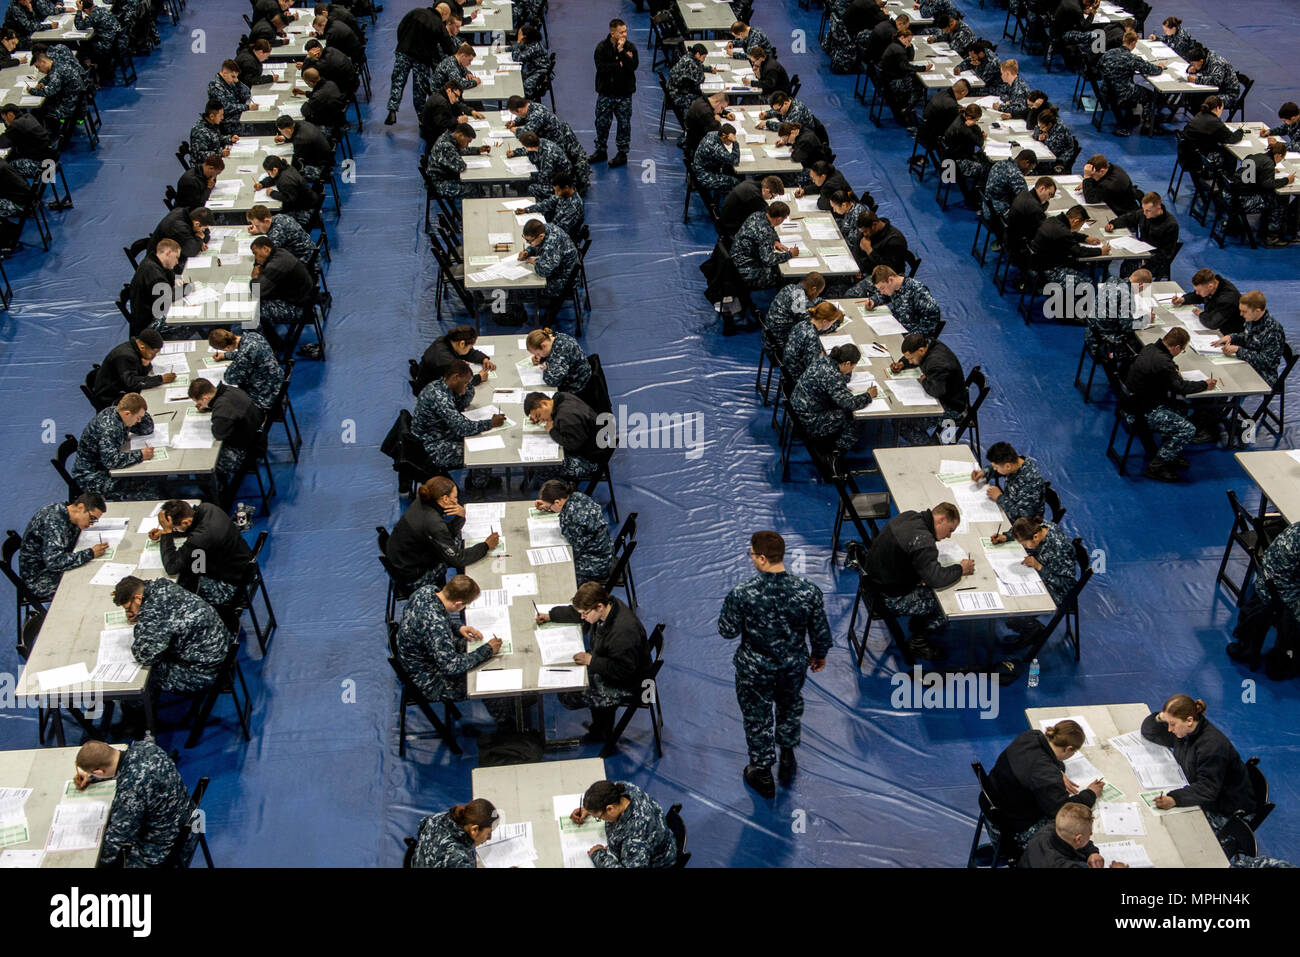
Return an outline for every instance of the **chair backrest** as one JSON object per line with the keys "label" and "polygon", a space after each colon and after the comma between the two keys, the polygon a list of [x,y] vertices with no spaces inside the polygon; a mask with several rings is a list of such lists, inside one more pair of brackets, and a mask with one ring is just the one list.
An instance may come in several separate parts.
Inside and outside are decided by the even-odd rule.
{"label": "chair backrest", "polygon": [[675,868],[680,868],[685,866],[691,855],[685,852],[687,836],[686,826],[680,815],[681,803],[674,803],[666,814],[666,825],[673,835],[677,850],[677,859],[674,865]]}
{"label": "chair backrest", "polygon": [[1060,496],[1052,486],[1050,482],[1046,482],[1044,490],[1044,500],[1051,514],[1051,521],[1055,524],[1059,524],[1068,510],[1062,506]]}
{"label": "chair backrest", "polygon": [[81,385],[80,389],[91,404],[95,411],[99,412],[109,404],[100,400],[95,394],[93,390],[95,379],[100,368],[100,364],[94,364]]}
{"label": "chair backrest", "polygon": [[1255,857],[1258,853],[1257,841],[1248,821],[1243,817],[1238,816],[1231,819],[1217,831],[1215,835],[1229,860],[1240,854],[1249,857]]}
{"label": "chair backrest", "polygon": [[415,854],[418,847],[418,840],[407,835],[404,839],[406,849],[403,856],[402,868],[412,868]]}
{"label": "chair backrest", "polygon": [[995,790],[987,773],[979,761],[974,761],[971,765],[980,788],[980,807],[985,818],[1006,838],[1011,837],[1001,813],[1000,804]]}
{"label": "chair backrest", "polygon": [[976,389],[975,397],[970,400],[969,413],[971,417],[975,416],[990,390],[986,378],[981,367],[977,365],[971,369],[966,380],[966,385],[968,392],[972,388]]}
{"label": "chair backrest", "polygon": [[867,557],[867,547],[863,542],[849,541],[845,547],[845,567],[858,571],[861,576],[865,572]]}
{"label": "chair backrest", "polygon": [[377,540],[377,546],[381,555],[386,555],[386,548],[389,537],[389,532],[384,526],[376,526]]}
{"label": "chair backrest", "polygon": [[191,166],[190,147],[188,141],[181,141],[175,155],[182,166],[187,172]]}
{"label": "chair backrest", "polygon": [[138,260],[141,254],[145,252],[149,243],[149,237],[145,237],[135,241],[129,246],[124,248],[124,252],[131,264],[133,270],[137,268],[139,264]]}
{"label": "chair backrest", "polygon": [[587,360],[591,376],[588,385],[584,390],[585,400],[598,415],[612,411],[612,401],[609,394],[608,386],[601,361],[598,352],[588,355]]}
{"label": "chair backrest", "polygon": [[627,516],[614,541],[614,550],[616,553],[623,548],[626,543],[630,540],[635,540],[636,536],[636,527],[638,512],[632,512]]}
{"label": "chair backrest", "polygon": [[1297,361],[1297,355],[1290,343],[1283,341],[1283,367],[1277,379],[1272,388],[1272,393],[1276,395],[1284,392],[1287,380]]}
{"label": "chair backrest", "polygon": [[908,248],[904,253],[904,260],[908,268],[908,276],[914,278],[922,262],[921,258]]}
{"label": "chair backrest", "polygon": [[1261,520],[1243,507],[1233,490],[1229,489],[1226,494],[1234,515],[1234,523],[1231,533],[1231,537],[1244,547],[1251,549],[1266,542]]}
{"label": "chair backrest", "polygon": [[56,456],[50,460],[56,471],[68,486],[68,500],[70,501],[81,494],[81,488],[68,471],[67,466],[68,458],[77,452],[78,442],[76,437],[70,434],[65,434],[65,438],[56,449]]}
{"label": "chair backrest", "polygon": [[170,210],[174,208],[177,198],[176,189],[172,186],[168,185],[165,189],[164,194],[163,201],[166,207]]}
{"label": "chair backrest", "polygon": [[637,542],[633,539],[625,543],[621,551],[615,549],[615,558],[608,576],[604,585],[606,592],[612,592],[615,586],[624,581],[630,559],[635,550]]}
{"label": "chair backrest", "polygon": [[1247,776],[1251,785],[1256,804],[1256,811],[1249,823],[1252,831],[1256,831],[1263,822],[1274,809],[1276,805],[1269,800],[1269,790],[1267,781],[1259,767],[1259,756],[1253,756],[1246,761]]}
{"label": "chair backrest", "polygon": [[202,834],[201,825],[196,825],[195,817],[202,821],[200,810],[202,801],[210,782],[210,777],[200,777],[191,795],[193,809],[189,823],[179,830],[166,864],[175,868],[187,868],[199,843],[200,834]]}
{"label": "chair backrest", "polygon": [[1080,536],[1072,540],[1071,544],[1079,574],[1075,583],[1063,598],[1061,607],[1067,610],[1075,608],[1077,604],[1077,598],[1092,576],[1093,570],[1092,559]]}

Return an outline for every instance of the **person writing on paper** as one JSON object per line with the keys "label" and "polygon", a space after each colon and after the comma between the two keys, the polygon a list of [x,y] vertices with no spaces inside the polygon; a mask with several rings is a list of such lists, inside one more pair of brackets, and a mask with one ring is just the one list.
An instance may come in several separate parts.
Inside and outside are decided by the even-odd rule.
{"label": "person writing on paper", "polygon": [[464,439],[504,425],[506,417],[499,412],[486,420],[472,421],[463,414],[470,406],[474,398],[473,375],[469,365],[462,359],[454,359],[447,367],[442,379],[432,382],[422,390],[417,400],[410,433],[422,443],[432,465],[442,470],[464,468]]}
{"label": "person writing on paper", "polygon": [[[1024,517],[1042,516],[1044,512],[1044,493],[1047,485],[1035,459],[1020,455],[1008,442],[996,442],[989,448],[988,455],[990,470],[976,469],[971,472],[971,482],[989,482],[986,492],[988,498],[998,503],[1011,521]],[[999,533],[991,537],[994,545],[1007,541],[1007,535]],[[997,479],[1002,479],[1004,483],[998,484]]]}
{"label": "person writing on paper", "polygon": [[228,362],[222,379],[225,384],[243,389],[261,410],[268,413],[274,404],[284,383],[284,372],[266,338],[257,330],[243,330],[237,335],[226,329],[216,329],[209,334],[208,345],[215,350],[213,362]]}
{"label": "person writing on paper", "polygon": [[1111,162],[1101,153],[1092,156],[1084,165],[1081,185],[1076,188],[1076,192],[1081,192],[1086,203],[1097,205],[1104,204],[1117,216],[1137,210],[1139,205],[1131,179],[1123,168]]}
{"label": "person writing on paper", "polygon": [[489,841],[499,816],[493,804],[485,799],[479,798],[464,804],[457,804],[448,811],[438,815],[429,815],[421,821],[417,834],[417,841],[409,866],[413,868],[474,868],[478,865],[475,848]]}
{"label": "person writing on paper", "polygon": [[1151,429],[1163,437],[1159,450],[1144,469],[1143,475],[1163,482],[1177,482],[1191,463],[1180,453],[1187,444],[1203,444],[1217,440],[1217,432],[1196,428],[1178,398],[1214,389],[1219,380],[1212,378],[1202,381],[1194,381],[1183,378],[1174,359],[1185,351],[1190,341],[1190,335],[1185,328],[1179,326],[1170,329],[1161,339],[1144,346],[1129,368],[1126,384],[1137,406]]}
{"label": "person writing on paper", "polygon": [[553,195],[535,198],[535,202],[520,211],[522,215],[535,214],[565,231],[571,239],[577,242],[585,221],[585,204],[575,190],[573,174],[560,168],[550,176],[550,184]]}
{"label": "person writing on paper", "polygon": [[784,374],[796,383],[807,368],[819,357],[823,355],[821,336],[835,331],[845,319],[844,314],[833,302],[824,301],[809,309],[805,320],[796,324],[786,342],[782,364]]}
{"label": "person writing on paper", "polygon": [[764,318],[765,338],[779,357],[794,327],[809,315],[810,311],[823,302],[822,294],[827,282],[820,272],[811,272],[801,280],[787,285],[777,292]]}
{"label": "person writing on paper", "polygon": [[753,213],[744,222],[734,238],[731,252],[733,261],[742,278],[750,289],[770,288],[780,281],[779,265],[799,255],[799,246],[782,244],[778,229],[790,214],[789,206],[780,200],[770,203],[766,210]]}
{"label": "person writing on paper", "polygon": [[557,390],[574,394],[589,400],[584,394],[592,380],[591,369],[588,359],[577,340],[565,333],[557,333],[548,327],[531,331],[525,341],[532,365],[542,368],[544,384]]}
{"label": "person writing on paper", "polygon": [[104,499],[96,493],[87,493],[77,497],[70,504],[54,503],[42,507],[30,520],[23,533],[18,566],[20,580],[36,597],[44,600],[53,598],[63,573],[104,556],[110,546],[101,541],[87,548],[76,549],[76,543],[81,532],[91,527],[107,511]]}
{"label": "person writing on paper", "polygon": [[216,154],[226,157],[230,155],[230,146],[239,139],[238,135],[222,133],[221,129],[224,119],[224,109],[219,101],[212,100],[207,103],[199,120],[191,129],[189,136],[191,156],[199,157]]}
{"label": "person writing on paper", "polygon": [[156,245],[161,239],[170,238],[180,245],[182,254],[179,269],[183,271],[186,259],[197,256],[207,249],[209,230],[215,223],[215,219],[209,209],[202,207],[191,209],[176,207],[161,220],[150,237],[150,244]]}
{"label": "person writing on paper", "polygon": [[1108,234],[1117,229],[1129,229],[1134,231],[1137,239],[1155,247],[1153,251],[1138,258],[1126,261],[1121,271],[1121,276],[1127,276],[1139,268],[1147,268],[1159,282],[1167,280],[1172,261],[1178,250],[1179,225],[1173,214],[1164,207],[1161,196],[1155,192],[1149,192],[1143,195],[1140,208],[1117,216],[1103,227]]}
{"label": "person writing on paper", "polygon": [[1200,268],[1192,277],[1193,292],[1174,297],[1171,304],[1176,307],[1190,305],[1204,327],[1228,335],[1241,332],[1244,327],[1239,308],[1240,292],[1232,282],[1208,268]]}
{"label": "person writing on paper", "polygon": [[574,655],[574,663],[588,668],[588,690],[580,692],[559,693],[560,703],[568,710],[591,709],[591,721],[583,740],[588,743],[606,743],[614,730],[616,707],[634,703],[645,690],[642,683],[650,669],[650,652],[644,628],[632,610],[622,601],[609,595],[600,583],[588,580],[579,586],[568,606],[555,606],[545,613],[539,611],[535,619],[539,625],[552,621],[558,623],[583,623],[588,627],[590,652],[580,652]]}
{"label": "person writing on paper", "polygon": [[661,806],[641,789],[628,782],[604,781],[594,782],[585,792],[581,806],[571,813],[570,820],[578,825],[593,817],[605,824],[608,845],[594,845],[588,853],[595,868],[672,868],[676,863],[678,851],[676,841]]}
{"label": "person writing on paper", "polygon": [[175,205],[187,209],[204,207],[210,198],[219,174],[225,169],[225,163],[221,156],[215,153],[204,157],[194,163],[178,180],[175,189]]}
{"label": "person writing on paper", "polygon": [[1278,118],[1283,122],[1273,127],[1264,126],[1260,128],[1260,137],[1276,137],[1286,144],[1290,151],[1300,150],[1300,105],[1292,101],[1288,101],[1279,108]]}
{"label": "person writing on paper", "polygon": [[755,88],[768,96],[776,92],[791,93],[791,81],[788,73],[775,57],[770,57],[764,47],[758,46],[753,48],[747,53],[753,75],[741,77],[743,86]]}
{"label": "person writing on paper", "polygon": [[901,343],[902,358],[890,364],[890,372],[895,375],[913,367],[920,370],[919,380],[925,392],[936,400],[943,410],[943,416],[910,418],[900,428],[900,438],[912,445],[934,444],[939,440],[935,430],[943,428],[945,421],[954,422],[961,417],[968,407],[969,399],[964,375],[959,360],[946,344],[936,340],[932,341],[917,333],[908,333]]}
{"label": "person writing on paper", "polygon": [[[677,114],[684,115],[696,99],[702,96],[701,84],[706,74],[712,74],[721,71],[706,64],[708,49],[704,44],[697,42],[688,49],[685,54],[679,57],[670,70],[668,81],[670,95]],[[747,77],[745,85],[749,85]]]}
{"label": "person writing on paper", "polygon": [[[1093,821],[1092,809],[1079,804],[1069,803],[1060,808],[1051,827],[1043,827],[1025,847],[1018,864],[1021,868],[1077,868],[1100,869],[1107,866],[1098,848],[1092,843]],[[1108,867],[1124,869],[1129,866],[1121,861],[1113,861]]]}
{"label": "person writing on paper", "polygon": [[[1013,522],[1010,535],[1028,554],[1020,563],[1038,572],[1053,602],[1059,606],[1077,580],[1077,564],[1074,547],[1058,526],[1036,515],[1031,517],[1020,517]],[[1015,634],[1000,641],[1002,647],[1012,650],[1031,646],[1043,632],[1043,626],[1034,616],[1021,616],[1006,619],[1007,627]],[[1009,679],[1013,679],[1022,663],[1011,662]],[[1007,536],[996,536],[995,540],[1005,540]]]}
{"label": "person writing on paper", "polygon": [[1268,313],[1266,298],[1260,290],[1251,290],[1240,297],[1239,308],[1244,327],[1242,332],[1223,336],[1214,341],[1213,346],[1221,348],[1224,355],[1236,357],[1249,363],[1268,385],[1274,386],[1278,377],[1278,368],[1283,359],[1286,344],[1285,333],[1280,323]]}
{"label": "person writing on paper", "polygon": [[116,402],[122,395],[132,392],[142,392],[147,389],[174,382],[176,377],[173,372],[153,376],[151,364],[163,346],[163,339],[157,330],[145,329],[138,335],[116,347],[107,355],[96,371],[92,382],[91,391],[96,401],[105,406]]}
{"label": "person writing on paper", "polygon": [[603,508],[588,496],[562,480],[550,479],[542,485],[534,507],[540,511],[559,515],[560,532],[573,550],[575,571],[579,584],[587,582],[603,582],[608,578],[613,560],[613,549]]}
{"label": "person writing on paper", "polygon": [[727,595],[718,616],[718,632],[725,640],[741,639],[733,658],[736,692],[744,728],[749,762],[742,774],[744,782],[765,798],[775,797],[776,787],[770,770],[780,747],[779,782],[788,787],[798,768],[793,749],[800,743],[803,707],[802,688],[808,671],[822,672],[832,641],[822,592],[813,582],[789,574],[784,566],[785,542],[775,531],[765,530],[753,533],[747,555],[758,574],[736,586]]}
{"label": "person writing on paper", "polygon": [[865,279],[850,288],[846,294],[848,298],[865,297],[864,308],[869,311],[886,303],[891,313],[908,332],[933,337],[937,334],[941,321],[941,310],[929,289],[914,278],[902,275],[887,265],[880,265],[873,269],[869,280]]}
{"label": "person writing on paper", "polygon": [[1205,718],[1206,703],[1185,694],[1176,694],[1166,701],[1162,709],[1143,720],[1141,736],[1159,745],[1172,748],[1174,757],[1189,783],[1154,799],[1156,807],[1165,810],[1177,807],[1198,806],[1202,808],[1211,827],[1218,833],[1238,811],[1250,816],[1256,811],[1256,798],[1246,766],[1227,737]]}
{"label": "person writing on paper", "polygon": [[[847,455],[857,443],[860,434],[853,417],[855,411],[866,408],[880,394],[875,383],[856,394],[848,386],[854,369],[861,358],[860,348],[851,343],[834,346],[828,355],[820,355],[820,344],[814,339],[819,354],[803,369],[790,396],[790,405],[812,442],[823,454],[833,457]],[[823,303],[813,310],[813,322],[824,307],[835,308],[831,303]],[[791,344],[795,344],[795,335],[808,324],[801,324],[791,336]]]}
{"label": "person writing on paper", "polygon": [[447,476],[434,476],[419,486],[415,500],[403,515],[388,537],[385,556],[396,578],[415,590],[429,584],[442,585],[448,568],[463,569],[482,559],[499,544],[500,535],[495,529],[484,541],[467,547],[462,532],[466,517],[465,507],[459,502],[457,485]]}
{"label": "person writing on paper", "polygon": [[[480,596],[480,586],[463,573],[453,577],[440,589],[434,584],[425,585],[415,592],[406,604],[392,649],[415,685],[430,703],[464,701],[467,697],[467,673],[490,659],[500,651],[502,640],[495,637],[487,638],[470,625],[455,625],[450,616],[458,615]],[[512,698],[484,698],[484,705],[500,727],[514,726],[514,710]],[[484,642],[473,651],[467,651],[467,641]]]}
{"label": "person writing on paper", "polygon": [[929,640],[948,622],[935,593],[935,589],[945,588],[974,573],[974,562],[969,556],[956,565],[940,565],[937,543],[950,537],[961,522],[960,513],[954,504],[942,502],[927,510],[902,512],[889,521],[872,542],[867,555],[865,568],[860,571],[893,614],[909,616],[909,651],[916,657],[929,660],[942,660],[947,653]]}
{"label": "person writing on paper", "polygon": [[131,436],[147,436],[153,433],[154,425],[144,398],[139,393],[127,393],[117,403],[98,412],[80,435],[71,475],[84,492],[95,492],[110,500],[146,500],[157,497],[149,483],[110,477],[110,470],[122,469],[153,459],[154,449],[148,446],[141,450],[130,450],[126,446]]}
{"label": "person writing on paper", "polygon": [[490,372],[498,368],[488,355],[475,348],[478,337],[478,331],[468,325],[458,325],[433,341],[422,356],[415,385],[417,394],[431,382],[442,378],[453,361],[458,360],[481,365],[482,371],[474,375],[471,384],[476,387],[486,381]]}
{"label": "person writing on paper", "polygon": [[[276,353],[285,351],[286,344],[275,328],[277,323],[294,324],[302,321],[316,299],[316,279],[308,267],[287,249],[275,247],[267,236],[262,235],[252,240],[250,248],[254,263],[250,276],[250,289],[256,289],[257,314],[260,321],[259,329]],[[286,175],[292,170],[286,169],[281,175]]]}
{"label": "person writing on paper", "polygon": [[547,280],[544,292],[547,305],[545,320],[547,324],[554,322],[567,299],[572,293],[578,277],[579,254],[568,234],[561,229],[551,228],[540,220],[532,219],[525,224],[522,232],[525,245],[517,257],[518,261],[532,265],[536,274]]}
{"label": "person writing on paper", "polygon": [[113,590],[113,604],[125,610],[127,619],[134,627],[131,654],[137,662],[151,669],[150,684],[155,689],[174,692],[198,691],[210,687],[217,678],[233,638],[215,608],[202,598],[167,578],[159,578],[147,582],[129,574],[119,581]]}
{"label": "person writing on paper", "polygon": [[283,214],[289,215],[305,227],[310,227],[311,221],[320,204],[320,199],[300,171],[292,166],[281,156],[269,155],[262,161],[262,167],[267,175],[261,179],[253,178],[254,191],[269,190],[267,197],[280,201]]}
{"label": "person writing on paper", "polygon": [[[249,581],[254,570],[252,552],[227,512],[215,504],[203,502],[195,506],[183,500],[173,499],[162,504],[157,517],[158,527],[148,531],[150,541],[159,542],[163,567],[181,585],[217,607],[235,601],[241,586]],[[175,542],[178,535],[184,539],[180,546]]]}
{"label": "person writing on paper", "polygon": [[577,396],[563,392],[555,392],[551,398],[540,392],[530,392],[525,396],[524,411],[532,423],[544,425],[551,438],[564,449],[564,458],[559,470],[561,477],[575,480],[588,479],[598,474],[602,465],[612,456],[614,445],[594,410]]}
{"label": "person writing on paper", "polygon": [[211,413],[211,431],[213,438],[223,443],[215,465],[216,475],[228,482],[239,472],[247,453],[257,447],[265,414],[242,389],[223,383],[216,385],[202,377],[192,380],[186,394],[194,401],[198,413]]}
{"label": "person writing on paper", "polygon": [[1048,826],[1062,807],[1073,803],[1090,810],[1104,790],[1105,782],[1099,778],[1082,787],[1067,776],[1064,762],[1082,748],[1086,739],[1085,730],[1075,721],[1066,719],[1043,730],[1027,730],[1018,735],[1000,755],[988,776],[994,792],[991,796],[999,807],[1009,833],[1004,835],[1023,848],[1040,829]]}
{"label": "person writing on paper", "polygon": [[81,746],[75,757],[74,785],[81,791],[100,781],[115,780],[116,784],[105,827],[98,862],[100,866],[112,866],[125,848],[129,848],[123,862],[126,867],[161,867],[166,863],[182,831],[190,828],[194,804],[173,760],[153,741],[133,741],[123,751],[99,740],[90,740]]}

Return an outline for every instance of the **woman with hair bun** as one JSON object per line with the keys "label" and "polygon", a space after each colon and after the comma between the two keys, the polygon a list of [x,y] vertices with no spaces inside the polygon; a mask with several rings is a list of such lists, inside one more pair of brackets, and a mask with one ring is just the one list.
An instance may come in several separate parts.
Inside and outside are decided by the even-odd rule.
{"label": "woman with hair bun", "polygon": [[662,808],[655,800],[639,788],[627,782],[598,781],[589,787],[583,796],[582,805],[571,813],[570,818],[574,823],[582,823],[591,818],[605,822],[608,845],[596,845],[588,851],[593,865],[598,868],[672,868],[677,860],[677,845]]}
{"label": "woman with hair bun", "polygon": [[418,842],[411,864],[413,868],[475,868],[477,861],[475,848],[489,841],[498,815],[492,803],[480,797],[465,804],[458,804],[445,813],[425,817],[419,827]]}
{"label": "woman with hair bun", "polygon": [[1044,730],[1028,730],[1017,736],[998,758],[989,776],[994,798],[1011,833],[1006,835],[1022,848],[1042,826],[1051,824],[1060,808],[1067,803],[1076,802],[1091,808],[1105,787],[1100,778],[1083,788],[1066,775],[1064,761],[1078,752],[1085,742],[1085,732],[1077,722],[1066,719]]}
{"label": "woman with hair bun", "polygon": [[1175,807],[1200,806],[1216,833],[1238,810],[1252,815],[1256,808],[1253,789],[1243,761],[1227,737],[1204,717],[1206,709],[1205,701],[1177,693],[1167,701],[1161,711],[1146,717],[1141,728],[1142,737],[1173,750],[1174,757],[1189,782],[1186,786],[1173,790],[1155,799],[1157,808],[1170,809]]}

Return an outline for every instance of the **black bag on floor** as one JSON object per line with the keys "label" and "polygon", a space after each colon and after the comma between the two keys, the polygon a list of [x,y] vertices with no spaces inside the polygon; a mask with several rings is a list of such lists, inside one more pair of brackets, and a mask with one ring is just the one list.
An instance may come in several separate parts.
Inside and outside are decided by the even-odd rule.
{"label": "black bag on floor", "polygon": [[478,739],[479,767],[490,767],[541,762],[544,751],[543,739],[540,731],[522,732],[509,730],[504,730],[482,735]]}

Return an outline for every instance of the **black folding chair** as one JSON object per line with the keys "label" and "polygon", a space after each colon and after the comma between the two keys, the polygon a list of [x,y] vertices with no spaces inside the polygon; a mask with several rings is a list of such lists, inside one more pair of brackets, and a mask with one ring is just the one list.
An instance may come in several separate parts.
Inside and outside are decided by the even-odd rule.
{"label": "black folding chair", "polygon": [[664,623],[658,623],[647,640],[651,654],[649,668],[642,674],[639,683],[640,695],[624,706],[623,714],[607,738],[601,752],[601,758],[610,758],[617,748],[617,744],[631,721],[638,711],[647,710],[650,714],[657,758],[663,758],[661,735],[663,719],[659,696],[659,686],[658,677],[663,665],[663,643]]}

